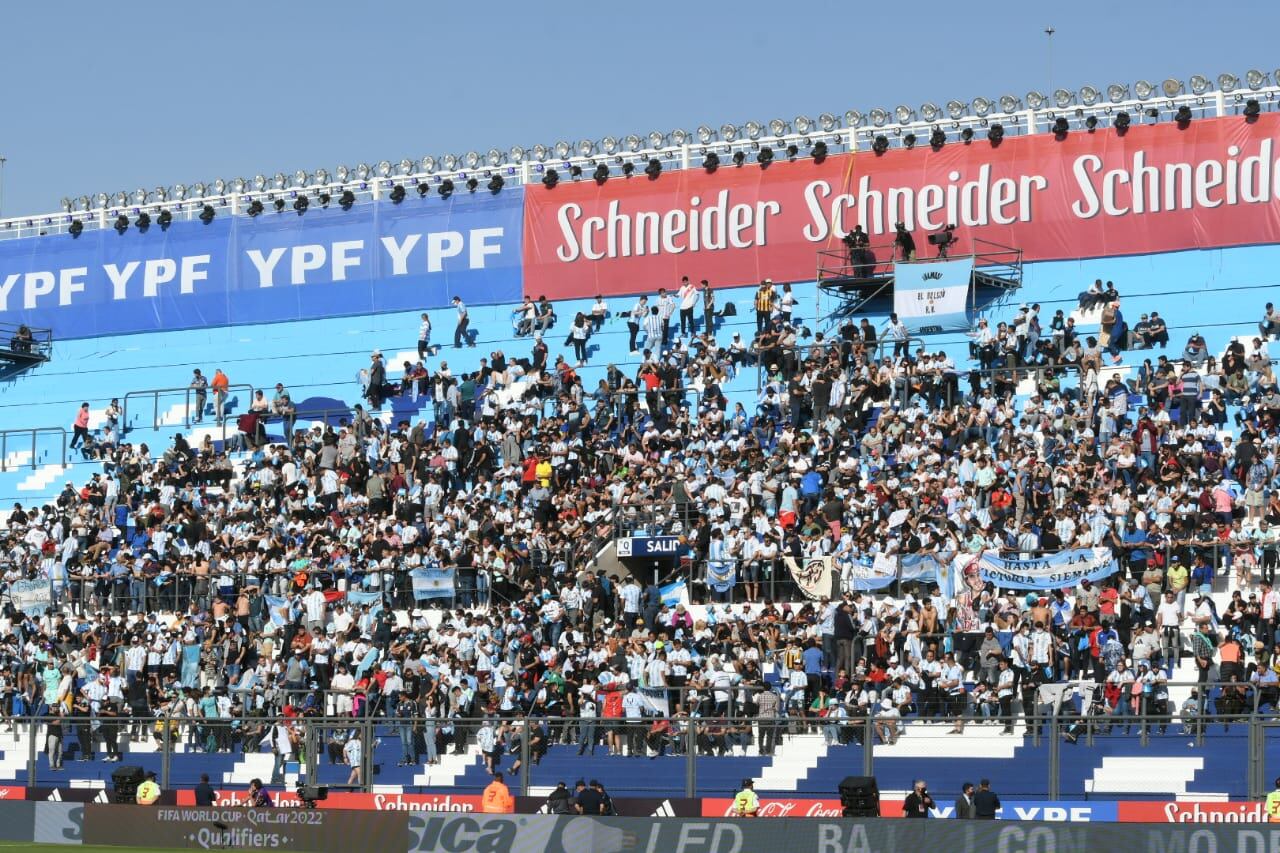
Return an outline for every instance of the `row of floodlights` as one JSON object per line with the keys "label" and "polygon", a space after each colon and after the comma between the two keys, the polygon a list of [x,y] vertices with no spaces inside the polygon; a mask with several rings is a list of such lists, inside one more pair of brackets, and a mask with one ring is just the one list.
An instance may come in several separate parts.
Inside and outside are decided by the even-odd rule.
{"label": "row of floodlights", "polygon": [[[113,203],[119,206],[215,197],[231,193],[262,192],[323,187],[331,184],[394,178],[418,174],[452,173],[462,169],[493,168],[507,164],[539,163],[600,154],[614,156],[697,143],[705,145],[717,141],[736,143],[820,132],[829,133],[845,128],[883,127],[892,121],[904,125],[919,121],[931,123],[946,117],[956,120],[972,115],[981,118],[1055,106],[1061,110],[1076,105],[1088,107],[1104,102],[1120,103],[1135,97],[1142,102],[1161,95],[1171,99],[1187,92],[1200,96],[1213,89],[1213,81],[1202,75],[1193,75],[1187,83],[1172,77],[1158,85],[1143,79],[1132,85],[1112,83],[1103,90],[1088,85],[1076,90],[1058,88],[1049,96],[1033,89],[1022,98],[1008,93],[994,100],[979,96],[970,102],[953,99],[942,105],[927,101],[917,109],[901,104],[891,110],[876,108],[866,113],[849,109],[842,117],[824,112],[815,119],[801,115],[790,122],[777,118],[765,123],[749,121],[741,125],[726,123],[718,129],[704,124],[692,132],[680,129],[591,140],[586,138],[575,144],[562,140],[551,146],[513,147],[506,153],[494,147],[486,152],[470,151],[462,155],[425,156],[419,160],[381,161],[373,166],[362,162],[355,167],[339,166],[332,175],[323,168],[313,173],[298,169],[292,176],[280,171],[270,178],[260,173],[250,181],[239,178],[144,190],[62,199],[63,211],[104,208]],[[1241,78],[1227,72],[1217,77],[1217,88],[1227,94],[1244,87],[1257,92],[1275,79],[1280,86],[1280,68],[1272,75],[1253,68]]]}

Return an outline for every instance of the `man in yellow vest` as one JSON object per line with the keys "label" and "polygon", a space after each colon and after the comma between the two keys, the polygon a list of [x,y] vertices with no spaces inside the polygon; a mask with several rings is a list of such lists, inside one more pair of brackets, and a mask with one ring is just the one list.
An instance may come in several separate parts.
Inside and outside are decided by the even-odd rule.
{"label": "man in yellow vest", "polygon": [[733,815],[740,817],[758,817],[759,805],[759,799],[753,789],[753,780],[745,778],[742,782],[742,790],[735,795],[733,806]]}
{"label": "man in yellow vest", "polygon": [[139,785],[136,791],[136,803],[142,805],[152,805],[156,803],[160,796],[161,790],[155,779],[156,774],[152,771],[147,772],[145,781]]}
{"label": "man in yellow vest", "polygon": [[1268,821],[1280,823],[1280,776],[1274,781],[1275,789],[1266,796],[1265,803],[1265,809]]}

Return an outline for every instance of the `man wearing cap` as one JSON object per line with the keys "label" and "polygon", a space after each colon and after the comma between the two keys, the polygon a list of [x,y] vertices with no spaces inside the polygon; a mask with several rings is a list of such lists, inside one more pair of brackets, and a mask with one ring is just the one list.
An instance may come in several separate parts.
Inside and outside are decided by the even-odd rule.
{"label": "man wearing cap", "polygon": [[753,780],[745,778],[742,782],[742,789],[735,795],[733,803],[733,814],[738,817],[757,817],[759,810],[759,799],[753,788]]}
{"label": "man wearing cap", "polygon": [[138,786],[135,797],[137,804],[142,805],[152,805],[156,803],[161,794],[161,790],[159,786],[156,782],[156,775],[154,771],[147,771],[145,781]]}
{"label": "man wearing cap", "polygon": [[498,772],[493,774],[493,779],[482,793],[482,806],[481,810],[483,813],[506,814],[514,813],[514,798],[505,784],[503,774]]}

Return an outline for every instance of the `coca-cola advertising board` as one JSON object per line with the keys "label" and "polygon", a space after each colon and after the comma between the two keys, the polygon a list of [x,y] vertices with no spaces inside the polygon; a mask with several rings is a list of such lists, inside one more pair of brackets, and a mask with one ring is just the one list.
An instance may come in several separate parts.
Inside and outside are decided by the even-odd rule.
{"label": "coca-cola advertising board", "polygon": [[1197,120],[1182,128],[1173,122],[1133,126],[1123,135],[1112,129],[1071,133],[1060,139],[1048,133],[1006,138],[998,147],[979,137],[970,144],[833,155],[820,163],[807,159],[770,165],[664,171],[655,181],[642,176],[526,187],[523,248],[525,294],[562,298],[645,291],[678,284],[681,275],[723,286],[751,284],[767,277],[780,281],[813,280],[818,266],[817,250],[840,250],[840,238],[857,223],[865,228],[873,245],[890,243],[896,222],[904,223],[924,256],[928,235],[954,223],[959,242],[950,249],[953,256],[991,251],[982,241],[1023,250],[1025,260],[1074,259],[1280,242],[1280,114],[1266,113],[1251,122],[1240,116]]}

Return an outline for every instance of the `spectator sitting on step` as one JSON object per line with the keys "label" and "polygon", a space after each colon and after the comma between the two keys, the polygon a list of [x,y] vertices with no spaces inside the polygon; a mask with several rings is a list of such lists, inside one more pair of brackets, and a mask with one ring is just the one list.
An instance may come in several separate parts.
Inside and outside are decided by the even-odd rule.
{"label": "spectator sitting on step", "polygon": [[512,312],[512,318],[515,328],[516,337],[523,337],[529,335],[533,330],[536,317],[536,309],[531,299],[526,295],[520,306]]}
{"label": "spectator sitting on step", "polygon": [[1078,306],[1081,311],[1089,311],[1103,303],[1103,284],[1101,279],[1095,279],[1095,283],[1090,284],[1086,291],[1080,293],[1078,297]]}
{"label": "spectator sitting on step", "polygon": [[1254,337],[1245,357],[1245,364],[1248,370],[1258,372],[1263,370],[1271,364],[1267,345],[1262,338]]}
{"label": "spectator sitting on step", "polygon": [[1168,330],[1167,326],[1165,322],[1156,311],[1151,311],[1150,316],[1147,337],[1148,346],[1152,346],[1158,344],[1162,349],[1166,347],[1169,341]]}
{"label": "spectator sitting on step", "polygon": [[1272,336],[1280,337],[1280,314],[1271,302],[1267,302],[1265,306],[1264,316],[1262,320],[1258,325],[1259,333],[1262,337],[1265,340]]}
{"label": "spectator sitting on step", "polygon": [[1150,328],[1149,314],[1143,313],[1138,321],[1132,329],[1132,345],[1134,349],[1147,349],[1151,348],[1151,343],[1148,337]]}
{"label": "spectator sitting on step", "polygon": [[1204,364],[1209,356],[1204,339],[1197,330],[1189,338],[1183,352],[1182,356],[1183,360],[1198,367]]}
{"label": "spectator sitting on step", "polygon": [[534,327],[538,330],[544,332],[554,324],[557,317],[552,305],[545,295],[541,295],[538,300],[535,307],[536,317],[535,316]]}

